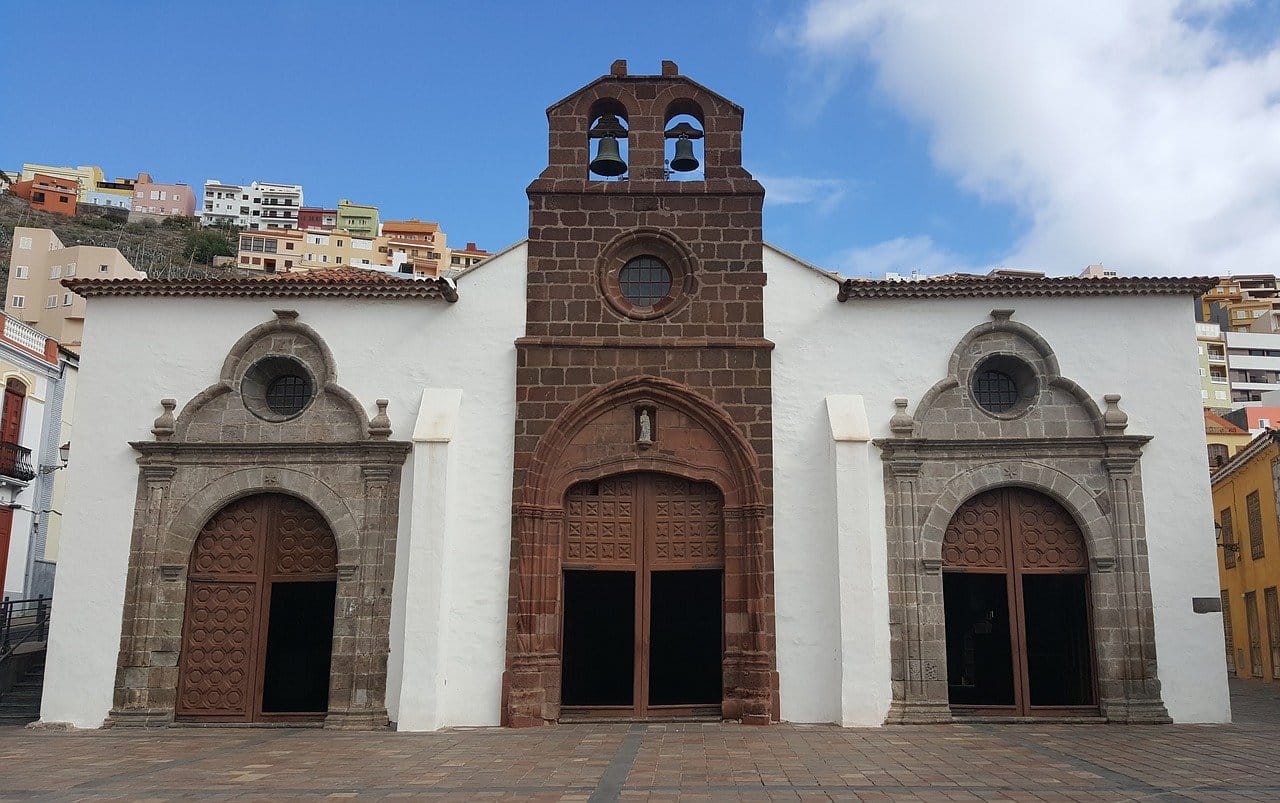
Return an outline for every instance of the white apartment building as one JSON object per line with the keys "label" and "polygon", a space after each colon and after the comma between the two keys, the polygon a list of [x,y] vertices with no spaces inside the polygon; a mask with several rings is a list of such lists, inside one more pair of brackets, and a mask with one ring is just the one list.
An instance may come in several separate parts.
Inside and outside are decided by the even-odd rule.
{"label": "white apartment building", "polygon": [[1263,403],[1262,394],[1269,391],[1280,390],[1280,333],[1229,331],[1226,335],[1227,355],[1233,406],[1258,406]]}
{"label": "white apartment building", "polygon": [[203,226],[223,226],[232,225],[249,230],[282,229],[299,229],[298,216],[304,197],[302,185],[253,181],[250,185],[227,184],[215,179],[206,180],[198,212]]}

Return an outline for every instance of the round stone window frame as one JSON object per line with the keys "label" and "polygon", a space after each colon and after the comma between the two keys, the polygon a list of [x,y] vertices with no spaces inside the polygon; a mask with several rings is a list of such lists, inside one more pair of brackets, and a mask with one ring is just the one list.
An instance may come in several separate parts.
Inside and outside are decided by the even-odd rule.
{"label": "round stone window frame", "polygon": [[[1021,356],[1003,352],[995,352],[982,356],[969,371],[966,388],[973,405],[984,414],[996,419],[1007,420],[1019,418],[1032,409],[1041,391],[1041,377],[1033,365]],[[979,400],[976,390],[977,378],[987,371],[995,371],[1005,374],[1013,381],[1018,393],[1018,398],[1014,405],[1008,409],[1000,411],[991,410]]]}
{"label": "round stone window frame", "polygon": [[[240,383],[240,394],[246,409],[257,418],[272,423],[279,423],[292,420],[304,414],[315,401],[320,392],[315,374],[307,364],[293,355],[273,353],[262,356],[246,369]],[[271,409],[266,398],[267,391],[274,381],[288,375],[302,376],[307,382],[309,393],[306,401],[296,413],[283,414]]]}
{"label": "round stone window frame", "polygon": [[[611,308],[623,317],[634,320],[651,320],[668,316],[683,308],[692,298],[697,289],[696,262],[692,253],[684,244],[666,231],[649,227],[625,232],[606,245],[599,260],[598,271],[599,290]],[[662,262],[671,273],[671,286],[666,297],[651,306],[643,307],[633,304],[622,292],[620,278],[623,268],[632,260],[639,257],[652,257]]]}

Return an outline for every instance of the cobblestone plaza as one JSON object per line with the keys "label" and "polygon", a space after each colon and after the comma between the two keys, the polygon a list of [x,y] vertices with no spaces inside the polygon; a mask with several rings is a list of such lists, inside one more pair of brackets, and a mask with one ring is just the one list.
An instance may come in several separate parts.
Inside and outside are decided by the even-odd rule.
{"label": "cobblestone plaza", "polygon": [[182,728],[65,732],[0,729],[0,799],[56,800],[401,798],[583,800],[1008,800],[1083,801],[1280,799],[1280,767],[1274,747],[1280,742],[1280,691],[1273,685],[1233,680],[1234,724],[1228,726],[973,724],[847,729],[819,726],[670,723],[561,725],[529,730],[479,729],[420,734],[334,732],[307,728]]}

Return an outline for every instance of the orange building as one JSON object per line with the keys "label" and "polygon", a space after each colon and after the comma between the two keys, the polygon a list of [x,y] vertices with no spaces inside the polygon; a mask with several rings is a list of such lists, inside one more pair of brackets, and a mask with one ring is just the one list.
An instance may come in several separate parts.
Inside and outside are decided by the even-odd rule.
{"label": "orange building", "polygon": [[76,214],[76,206],[79,189],[76,180],[36,173],[31,180],[17,182],[10,188],[12,193],[27,200],[32,208],[38,209],[73,218]]}
{"label": "orange building", "polygon": [[409,220],[395,221],[383,221],[382,226],[382,236],[385,240],[386,252],[389,256],[402,251],[413,267],[413,273],[417,275],[439,276],[445,267],[446,243],[446,235],[435,222],[423,221],[414,218]]}

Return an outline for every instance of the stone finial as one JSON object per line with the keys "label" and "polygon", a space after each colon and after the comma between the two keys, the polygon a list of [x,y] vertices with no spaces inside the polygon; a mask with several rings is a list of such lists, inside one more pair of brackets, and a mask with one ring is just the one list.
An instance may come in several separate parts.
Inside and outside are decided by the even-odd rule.
{"label": "stone finial", "polygon": [[1011,309],[992,309],[990,315],[995,322],[1004,322],[1009,320],[1014,314],[1015,310]]}
{"label": "stone finial", "polygon": [[1103,416],[1104,432],[1109,435],[1119,435],[1124,433],[1128,422],[1128,415],[1117,406],[1121,398],[1120,394],[1107,394],[1103,396],[1106,407]]}
{"label": "stone finial", "polygon": [[890,420],[889,426],[892,432],[899,437],[910,437],[914,429],[914,419],[907,411],[908,399],[899,397],[893,400],[896,410]]}
{"label": "stone finial", "polygon": [[161,399],[160,403],[165,412],[155,419],[151,432],[158,441],[167,441],[171,439],[175,431],[175,422],[174,411],[176,407],[176,400],[171,398]]}
{"label": "stone finial", "polygon": [[390,402],[386,399],[378,399],[375,403],[378,410],[377,414],[371,419],[368,429],[370,437],[374,439],[388,439],[391,433],[391,423],[386,411]]}
{"label": "stone finial", "polygon": [[282,309],[274,309],[273,312],[279,320],[286,321],[292,321],[298,318],[299,314],[296,310]]}
{"label": "stone finial", "polygon": [[612,64],[610,70],[611,76],[618,77],[626,76],[628,73],[627,59],[617,59]]}
{"label": "stone finial", "polygon": [[661,60],[661,75],[665,77],[672,77],[680,75],[677,63],[671,60]]}

